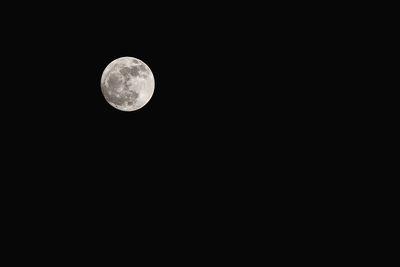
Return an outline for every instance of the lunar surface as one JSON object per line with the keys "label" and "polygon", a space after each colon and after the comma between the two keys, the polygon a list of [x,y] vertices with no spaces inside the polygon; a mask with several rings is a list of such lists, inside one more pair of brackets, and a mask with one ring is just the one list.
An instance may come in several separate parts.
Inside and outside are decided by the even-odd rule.
{"label": "lunar surface", "polygon": [[145,63],[138,59],[131,57],[121,57],[111,62],[105,69],[101,78],[101,90],[107,102],[112,106],[123,111],[132,111],[137,110],[144,106],[149,101],[153,94],[155,85],[154,77],[149,67]]}

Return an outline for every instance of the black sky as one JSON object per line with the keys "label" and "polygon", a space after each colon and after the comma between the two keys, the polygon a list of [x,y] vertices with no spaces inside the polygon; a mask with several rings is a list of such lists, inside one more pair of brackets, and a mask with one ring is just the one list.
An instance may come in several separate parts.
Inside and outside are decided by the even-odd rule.
{"label": "black sky", "polygon": [[[222,173],[233,167],[240,169],[240,158],[253,157],[252,150],[263,151],[264,143],[271,143],[271,147],[276,146],[275,140],[291,132],[282,130],[288,122],[295,121],[296,112],[291,104],[296,104],[299,94],[292,85],[299,77],[292,75],[292,70],[301,66],[288,63],[297,56],[291,46],[298,37],[287,38],[287,31],[281,29],[290,23],[273,12],[273,8],[265,10],[249,5],[157,4],[153,3],[139,4],[135,2],[132,6],[109,3],[103,6],[76,5],[72,4],[46,6],[46,12],[39,3],[32,8],[41,12],[27,12],[22,23],[8,28],[5,34],[10,60],[6,68],[10,71],[7,77],[13,101],[7,101],[4,114],[7,135],[13,139],[15,150],[25,152],[35,166],[37,157],[44,164],[54,165],[56,169],[79,173],[78,169],[83,168],[87,171],[102,168],[113,170],[117,166],[124,173],[139,166],[151,170],[165,169],[167,174],[191,175],[199,173],[208,177],[216,167]],[[155,77],[155,92],[149,103],[137,112],[122,112],[111,107],[101,95],[100,81],[103,70],[111,61],[122,56],[131,56],[141,59],[151,68]],[[191,170],[188,174],[182,166]]]}

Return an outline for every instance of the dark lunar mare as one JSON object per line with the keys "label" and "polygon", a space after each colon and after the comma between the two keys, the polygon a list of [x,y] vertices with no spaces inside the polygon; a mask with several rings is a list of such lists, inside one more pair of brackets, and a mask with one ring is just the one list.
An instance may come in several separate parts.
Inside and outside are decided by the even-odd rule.
{"label": "dark lunar mare", "polygon": [[[106,87],[103,87],[103,94],[106,100],[111,103],[119,105],[121,105],[126,101],[123,96],[119,98],[113,93],[113,91]],[[106,92],[110,92],[111,94],[106,93]]]}
{"label": "dark lunar mare", "polygon": [[120,78],[115,74],[111,74],[108,79],[108,85],[113,89],[118,88],[121,84]]}
{"label": "dark lunar mare", "polygon": [[135,77],[139,76],[139,68],[136,66],[134,66],[130,68],[130,74]]}
{"label": "dark lunar mare", "polygon": [[101,85],[104,97],[109,102],[118,105],[122,105],[125,101],[125,100],[122,94],[120,94],[120,98],[117,97],[115,93],[116,88],[120,87],[121,83],[119,77],[114,74],[110,74],[107,78],[108,87],[105,81]]}
{"label": "dark lunar mare", "polygon": [[129,100],[131,101],[135,101],[135,103],[137,99],[139,94],[137,92],[133,91],[134,92],[130,92],[129,95]]}
{"label": "dark lunar mare", "polygon": [[119,71],[123,76],[127,77],[127,76],[130,72],[130,68],[128,67],[124,67],[119,70]]}

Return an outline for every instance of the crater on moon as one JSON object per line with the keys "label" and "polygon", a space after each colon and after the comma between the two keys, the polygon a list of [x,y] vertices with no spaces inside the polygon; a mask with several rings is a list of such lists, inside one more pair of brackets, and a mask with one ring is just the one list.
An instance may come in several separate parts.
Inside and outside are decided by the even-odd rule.
{"label": "crater on moon", "polygon": [[122,57],[111,62],[105,69],[101,78],[101,90],[107,102],[114,107],[120,110],[127,111],[131,111],[139,109],[145,105],[149,101],[153,94],[155,84],[153,75],[149,67],[145,63],[138,59],[131,57]]}

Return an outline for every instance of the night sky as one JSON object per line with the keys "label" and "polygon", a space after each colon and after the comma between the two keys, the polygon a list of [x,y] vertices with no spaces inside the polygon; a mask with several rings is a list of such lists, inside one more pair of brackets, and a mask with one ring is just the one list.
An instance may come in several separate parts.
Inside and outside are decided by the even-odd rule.
{"label": "night sky", "polygon": [[[221,186],[232,173],[244,177],[254,173],[259,162],[263,162],[263,154],[273,150],[275,154],[267,157],[278,159],[284,155],[288,145],[294,140],[290,135],[305,124],[306,117],[300,116],[302,91],[307,86],[299,72],[307,61],[307,55],[301,45],[305,38],[295,16],[295,8],[270,6],[264,9],[257,6],[236,4],[164,3],[136,2],[131,4],[113,3],[91,5],[79,4],[30,4],[13,19],[24,23],[16,23],[3,17],[5,27],[3,43],[7,46],[2,51],[11,59],[2,65],[8,70],[6,78],[8,99],[3,101],[4,131],[13,147],[8,150],[11,163],[24,162],[33,173],[43,173],[44,178],[64,174],[75,179],[83,177],[87,184],[101,176],[124,181],[146,181],[152,177],[156,179],[180,179],[221,177],[216,180]],[[100,81],[103,70],[113,59],[130,56],[140,59],[150,67],[155,77],[155,90],[150,102],[138,111],[122,112],[110,106],[101,94]],[[25,168],[15,167],[17,172]]]}

